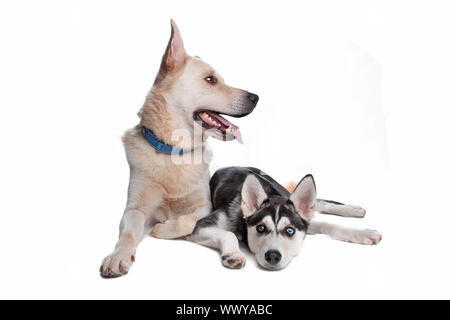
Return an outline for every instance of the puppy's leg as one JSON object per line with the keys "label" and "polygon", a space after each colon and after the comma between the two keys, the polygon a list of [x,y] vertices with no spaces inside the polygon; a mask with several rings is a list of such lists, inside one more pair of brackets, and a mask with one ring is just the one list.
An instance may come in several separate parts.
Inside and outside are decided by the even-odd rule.
{"label": "puppy's leg", "polygon": [[307,234],[313,235],[318,234],[325,234],[329,236],[334,239],[349,242],[368,245],[373,245],[378,243],[382,238],[381,234],[374,230],[366,229],[356,229],[348,228],[325,222],[311,221],[310,225],[309,225]]}
{"label": "puppy's leg", "polygon": [[348,205],[341,203],[328,200],[318,199],[316,200],[315,209],[316,211],[323,214],[329,214],[347,217],[363,218],[365,216],[366,212],[362,207],[353,205]]}
{"label": "puppy's leg", "polygon": [[[235,234],[217,227],[214,223],[214,221],[210,221],[211,223],[204,219],[208,219],[211,217],[207,217],[198,222],[199,224],[191,235],[187,237],[188,240],[206,246],[220,250],[222,264],[226,267],[232,269],[239,269],[244,267],[246,260],[244,254],[240,251],[239,242]],[[206,222],[206,226],[201,226],[202,222]]]}
{"label": "puppy's leg", "polygon": [[119,239],[112,253],[105,257],[100,268],[100,273],[102,277],[109,278],[119,277],[127,273],[135,259],[135,254],[137,246],[147,233],[151,222],[153,214],[158,208],[162,202],[162,195],[161,190],[141,181],[138,183],[135,179],[131,179],[130,183],[127,207],[121,220],[120,227]]}

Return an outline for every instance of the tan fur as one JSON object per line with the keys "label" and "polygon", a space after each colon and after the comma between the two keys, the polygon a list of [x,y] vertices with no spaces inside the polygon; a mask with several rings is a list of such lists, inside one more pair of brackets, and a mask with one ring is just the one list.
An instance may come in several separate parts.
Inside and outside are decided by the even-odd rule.
{"label": "tan fur", "polygon": [[[209,184],[209,164],[213,155],[206,141],[208,135],[215,135],[205,131],[193,121],[194,112],[206,108],[211,111],[222,112],[231,115],[248,114],[248,92],[227,86],[213,68],[200,59],[187,55],[177,25],[171,20],[172,29],[171,37],[162,60],[160,69],[153,86],[139,112],[140,123],[125,133],[122,139],[130,169],[130,178],[127,205],[120,226],[120,236],[114,251],[102,261],[101,276],[108,277],[120,276],[127,273],[133,261],[137,245],[153,227],[151,234],[156,237],[170,239],[188,235],[192,232],[198,220],[211,212]],[[200,140],[200,146],[192,152],[181,155],[168,155],[157,152],[142,135],[141,126],[149,127],[159,139],[178,148],[191,149],[194,145],[194,141]],[[207,84],[204,78],[213,75],[218,79],[215,85]],[[176,135],[179,130],[189,133],[189,139],[181,139]]]}
{"label": "tan fur", "polygon": [[297,185],[296,183],[291,181],[292,182],[288,182],[284,187],[288,192],[292,193],[295,189]]}

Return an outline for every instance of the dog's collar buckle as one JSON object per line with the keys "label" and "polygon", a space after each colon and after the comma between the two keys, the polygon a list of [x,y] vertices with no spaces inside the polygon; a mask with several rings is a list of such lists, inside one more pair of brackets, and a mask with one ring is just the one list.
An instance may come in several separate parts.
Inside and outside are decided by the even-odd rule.
{"label": "dog's collar buckle", "polygon": [[149,129],[143,126],[141,126],[141,131],[144,137],[155,150],[161,153],[167,154],[170,155],[183,155],[183,154],[192,152],[199,148],[203,147],[203,143],[200,147],[196,147],[191,149],[184,149],[169,145],[158,139],[154,133]]}

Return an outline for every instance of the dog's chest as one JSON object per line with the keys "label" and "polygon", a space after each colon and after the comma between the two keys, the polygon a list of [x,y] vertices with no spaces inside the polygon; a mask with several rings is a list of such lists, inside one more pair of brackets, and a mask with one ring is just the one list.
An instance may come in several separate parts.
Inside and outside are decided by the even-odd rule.
{"label": "dog's chest", "polygon": [[200,187],[203,188],[204,185],[208,185],[209,176],[208,165],[206,164],[169,164],[159,178],[159,182],[163,185],[169,197],[180,197],[190,193]]}

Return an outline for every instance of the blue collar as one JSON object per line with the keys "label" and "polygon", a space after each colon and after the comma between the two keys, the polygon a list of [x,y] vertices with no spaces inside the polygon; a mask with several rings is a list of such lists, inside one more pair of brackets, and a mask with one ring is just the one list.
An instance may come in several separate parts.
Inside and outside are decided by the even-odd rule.
{"label": "blue collar", "polygon": [[149,142],[151,146],[155,148],[158,152],[170,155],[175,154],[182,155],[186,153],[189,153],[200,147],[196,147],[191,149],[184,149],[176,147],[166,144],[162,141],[158,139],[154,133],[149,129],[143,126],[140,128],[145,139]]}

